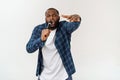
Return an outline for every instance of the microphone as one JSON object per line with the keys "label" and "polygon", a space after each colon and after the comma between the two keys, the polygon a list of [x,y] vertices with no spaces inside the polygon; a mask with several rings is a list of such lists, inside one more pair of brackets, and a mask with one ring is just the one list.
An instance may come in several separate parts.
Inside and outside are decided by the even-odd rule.
{"label": "microphone", "polygon": [[49,22],[47,28],[47,29],[51,29],[51,26],[52,22]]}
{"label": "microphone", "polygon": [[53,30],[57,28],[57,26],[52,27],[52,21],[48,22],[47,30],[48,29]]}
{"label": "microphone", "polygon": [[[51,26],[52,22],[48,22],[47,29],[51,30],[52,27]],[[47,37],[47,35],[44,36]]]}

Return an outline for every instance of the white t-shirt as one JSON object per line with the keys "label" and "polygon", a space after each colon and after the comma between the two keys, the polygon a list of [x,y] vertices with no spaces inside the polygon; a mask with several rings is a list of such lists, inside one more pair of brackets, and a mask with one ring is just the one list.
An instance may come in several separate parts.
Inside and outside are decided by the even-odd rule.
{"label": "white t-shirt", "polygon": [[51,32],[49,35],[49,37],[48,37],[44,47],[42,48],[43,60],[44,68],[40,76],[40,80],[64,80],[68,78],[67,72],[66,71],[63,65],[62,61],[58,52],[56,48],[54,43],[55,41],[55,37],[56,29],[52,31]]}

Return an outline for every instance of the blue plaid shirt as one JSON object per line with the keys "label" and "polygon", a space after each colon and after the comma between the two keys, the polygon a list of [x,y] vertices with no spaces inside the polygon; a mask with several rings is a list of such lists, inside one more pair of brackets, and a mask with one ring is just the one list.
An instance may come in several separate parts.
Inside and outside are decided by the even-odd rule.
{"label": "blue plaid shirt", "polygon": [[[62,61],[68,75],[69,76],[70,76],[75,72],[75,68],[71,53],[70,49],[71,33],[77,29],[79,27],[80,23],[81,22],[72,22],[63,21],[59,22],[59,27],[58,25],[57,30],[55,36],[56,36],[55,43],[56,49],[57,49]],[[36,76],[40,75],[44,67],[43,63],[42,50],[43,45],[44,47],[45,41],[43,41],[40,39],[41,33],[42,30],[46,28],[47,28],[47,23],[45,23],[40,25],[39,25],[34,28],[32,35],[29,41],[26,46],[26,49],[28,53],[32,53],[39,49],[38,60],[37,68],[36,72]]]}

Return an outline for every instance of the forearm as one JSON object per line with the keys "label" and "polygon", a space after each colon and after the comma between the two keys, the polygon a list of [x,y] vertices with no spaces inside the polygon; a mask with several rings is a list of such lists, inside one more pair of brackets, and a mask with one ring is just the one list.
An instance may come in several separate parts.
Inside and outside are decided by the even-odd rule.
{"label": "forearm", "polygon": [[68,33],[72,33],[74,31],[80,26],[80,22],[65,22],[64,26],[66,30]]}
{"label": "forearm", "polygon": [[31,37],[26,46],[26,49],[28,53],[30,53],[35,52],[38,48],[42,48],[44,46],[44,42],[42,41],[40,37],[41,35],[41,31],[40,27],[42,26],[36,26],[33,31]]}
{"label": "forearm", "polygon": [[71,33],[77,29],[80,25],[81,21],[81,17],[77,14],[72,14],[74,15],[62,15],[62,17],[67,19],[69,22],[65,22],[64,26],[67,32],[70,33]]}
{"label": "forearm", "polygon": [[27,52],[30,53],[34,52],[39,48],[44,46],[44,42],[41,41],[39,37],[38,39],[34,40],[31,40],[27,43],[26,48]]}

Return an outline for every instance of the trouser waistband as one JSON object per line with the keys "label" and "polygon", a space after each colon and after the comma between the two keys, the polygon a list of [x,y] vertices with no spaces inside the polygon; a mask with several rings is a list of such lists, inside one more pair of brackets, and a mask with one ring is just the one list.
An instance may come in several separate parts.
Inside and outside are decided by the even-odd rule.
{"label": "trouser waistband", "polygon": [[[66,79],[67,80],[73,80],[71,76]],[[40,77],[38,75],[38,80],[40,80]]]}

